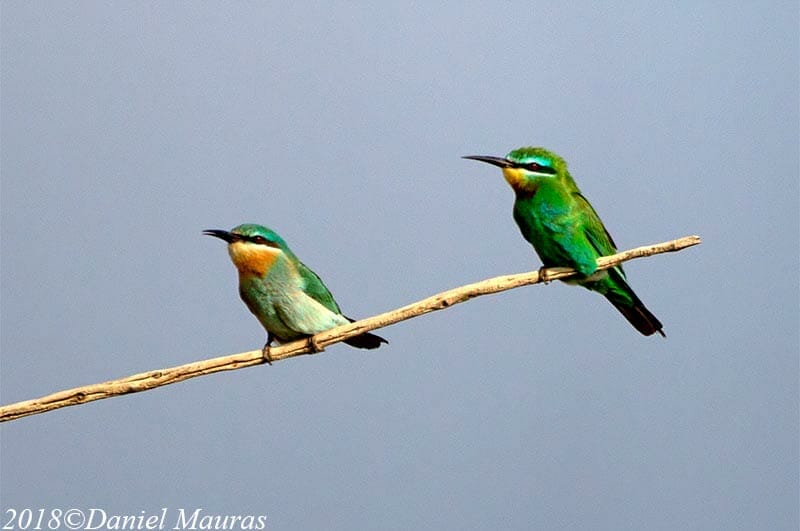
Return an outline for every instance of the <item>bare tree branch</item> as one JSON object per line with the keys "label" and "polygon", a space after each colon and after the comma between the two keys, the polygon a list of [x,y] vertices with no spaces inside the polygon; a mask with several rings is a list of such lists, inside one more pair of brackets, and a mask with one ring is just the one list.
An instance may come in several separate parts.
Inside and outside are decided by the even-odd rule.
{"label": "bare tree branch", "polygon": [[[291,342],[270,349],[270,357],[273,362],[301,355],[319,352],[327,346],[360,334],[428,313],[446,308],[479,296],[500,292],[522,286],[566,278],[577,274],[572,268],[547,268],[539,271],[495,277],[449,290],[395,310],[322,332],[308,339]],[[124,378],[75,388],[58,392],[39,398],[20,402],[0,407],[0,423],[60,408],[131,393],[139,392],[209,374],[263,364],[267,361],[260,350],[250,351],[137,374]],[[658,244],[640,247],[609,256],[599,258],[597,262],[600,269],[606,269],[632,259],[668,252],[678,251],[701,243],[700,236],[689,236]]]}

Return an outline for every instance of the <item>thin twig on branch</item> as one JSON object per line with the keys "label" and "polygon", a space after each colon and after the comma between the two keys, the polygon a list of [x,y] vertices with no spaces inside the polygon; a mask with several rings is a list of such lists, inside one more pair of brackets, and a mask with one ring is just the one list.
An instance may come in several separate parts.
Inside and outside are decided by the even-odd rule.
{"label": "thin twig on branch", "polygon": [[[577,274],[572,268],[549,268],[532,272],[500,276],[452,289],[395,310],[322,332],[309,339],[290,342],[270,349],[270,357],[273,362],[305,354],[313,354],[330,345],[360,334],[428,313],[446,308],[479,296],[500,292],[522,286],[566,278]],[[124,378],[75,388],[58,392],[39,398],[20,402],[0,407],[0,423],[60,408],[131,393],[140,392],[200,376],[267,363],[260,350],[250,351],[137,374]],[[674,240],[636,248],[597,259],[599,269],[606,269],[632,259],[681,250],[701,243],[700,236],[689,236]]]}

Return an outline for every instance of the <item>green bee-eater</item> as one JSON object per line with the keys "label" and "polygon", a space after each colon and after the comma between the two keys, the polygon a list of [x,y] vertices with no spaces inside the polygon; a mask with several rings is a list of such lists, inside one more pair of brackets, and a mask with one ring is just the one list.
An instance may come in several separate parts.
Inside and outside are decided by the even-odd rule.
{"label": "green bee-eater", "polygon": [[[204,234],[219,238],[227,242],[229,255],[238,272],[240,297],[267,331],[267,341],[263,349],[265,357],[269,359],[268,350],[274,339],[281,343],[308,337],[334,327],[352,322],[350,318],[343,315],[332,295],[317,274],[301,262],[277,233],[263,226],[254,224],[242,224],[229,231],[216,229],[203,231]],[[381,343],[388,343],[384,338],[370,333],[364,333],[343,341],[351,346],[368,349],[378,348]]]}
{"label": "green bee-eater", "polygon": [[657,332],[664,336],[661,323],[644,305],[628,285],[622,266],[597,272],[596,258],[616,253],[616,245],[592,206],[582,194],[569,172],[565,161],[557,155],[541,147],[523,147],[509,153],[505,158],[490,156],[467,156],[463,158],[485,162],[500,167],[506,180],[515,192],[513,216],[524,238],[532,245],[546,267],[566,266],[576,269],[583,277],[571,281],[604,295],[638,331],[647,336]]}

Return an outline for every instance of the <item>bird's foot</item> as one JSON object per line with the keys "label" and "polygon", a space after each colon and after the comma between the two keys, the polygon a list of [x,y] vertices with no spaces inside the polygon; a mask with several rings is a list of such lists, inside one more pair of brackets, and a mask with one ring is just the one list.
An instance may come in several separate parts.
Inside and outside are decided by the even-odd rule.
{"label": "bird's foot", "polygon": [[547,267],[543,266],[539,268],[538,272],[539,280],[545,284],[548,284],[550,281],[549,276],[547,272]]}
{"label": "bird's foot", "polygon": [[324,347],[323,347],[316,342],[315,337],[316,336],[310,336],[308,339],[308,346],[310,349],[312,354],[314,354],[319,353],[324,351]]}
{"label": "bird's foot", "polygon": [[270,342],[267,342],[262,349],[262,357],[266,362],[268,365],[272,365],[273,360],[270,353]]}

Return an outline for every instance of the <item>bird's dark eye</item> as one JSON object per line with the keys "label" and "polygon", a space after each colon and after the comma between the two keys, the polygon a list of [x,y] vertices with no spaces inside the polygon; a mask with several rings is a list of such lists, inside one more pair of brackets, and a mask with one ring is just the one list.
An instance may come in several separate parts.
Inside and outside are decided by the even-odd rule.
{"label": "bird's dark eye", "polygon": [[535,162],[530,162],[522,166],[526,169],[533,172],[541,174],[555,174],[555,171],[552,167]]}
{"label": "bird's dark eye", "polygon": [[250,242],[260,245],[265,245],[270,247],[279,248],[279,244],[278,243],[263,236],[259,235],[256,235],[248,238]]}

